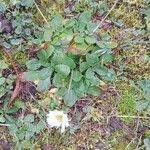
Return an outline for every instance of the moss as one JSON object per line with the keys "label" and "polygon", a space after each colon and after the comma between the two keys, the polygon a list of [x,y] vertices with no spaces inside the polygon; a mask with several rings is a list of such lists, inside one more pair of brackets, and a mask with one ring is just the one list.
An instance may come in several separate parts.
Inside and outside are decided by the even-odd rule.
{"label": "moss", "polygon": [[134,148],[132,148],[132,145],[127,145],[130,143],[123,137],[124,133],[124,130],[121,130],[117,131],[113,134],[112,135],[109,139],[111,147],[111,150],[134,150]]}
{"label": "moss", "polygon": [[126,143],[120,143],[114,147],[115,148],[111,150],[133,150],[135,149],[130,146],[127,147],[128,144]]}
{"label": "moss", "polygon": [[[121,98],[118,104],[118,110],[121,115],[132,116],[136,115],[136,105],[134,96],[135,94],[132,88],[129,86],[125,84],[122,85],[123,87],[120,97],[121,95]],[[128,118],[124,119],[123,120],[127,122],[129,122],[133,120],[129,118]]]}
{"label": "moss", "polygon": [[134,27],[132,26],[136,27],[140,27],[142,25],[140,19],[140,14],[138,9],[135,8],[137,7],[133,8],[130,6],[128,6],[128,7],[123,4],[122,4],[120,5],[119,6],[119,7],[113,10],[112,14],[111,12],[111,17],[117,20],[122,20],[125,26],[130,27]]}
{"label": "moss", "polygon": [[15,53],[14,52],[13,58],[14,56],[14,60],[15,60],[22,66],[24,66],[25,65],[27,60],[28,60],[28,58],[27,54],[23,51],[19,51]]}
{"label": "moss", "polygon": [[146,130],[144,134],[145,139],[146,138],[150,138],[150,130]]}
{"label": "moss", "polygon": [[145,56],[148,52],[148,47],[142,45],[136,44],[138,45],[132,45],[127,48],[128,49],[120,50],[120,55],[116,56],[115,58],[115,62],[118,66],[118,67],[120,70],[123,65],[124,67],[124,69],[122,71],[122,78],[123,76],[129,79],[131,79],[135,81],[138,81],[142,79],[147,79],[149,76],[149,61],[148,63],[145,59]]}

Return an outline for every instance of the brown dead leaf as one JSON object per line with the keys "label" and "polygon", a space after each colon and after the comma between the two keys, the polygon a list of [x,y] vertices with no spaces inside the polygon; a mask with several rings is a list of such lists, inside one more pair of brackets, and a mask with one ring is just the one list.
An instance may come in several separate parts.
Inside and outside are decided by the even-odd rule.
{"label": "brown dead leaf", "polygon": [[54,150],[53,146],[51,145],[47,145],[45,144],[41,146],[41,150]]}
{"label": "brown dead leaf", "polygon": [[31,108],[31,112],[34,114],[39,114],[39,109],[32,107]]}
{"label": "brown dead leaf", "polygon": [[11,107],[13,102],[18,96],[19,95],[22,88],[22,84],[25,80],[22,74],[21,74],[17,76],[16,81],[15,88],[11,95],[10,102],[9,100],[8,106]]}
{"label": "brown dead leaf", "polygon": [[57,88],[52,88],[52,90],[51,88],[49,92],[52,94],[54,94],[59,90]]}
{"label": "brown dead leaf", "polygon": [[122,124],[120,119],[119,121],[119,119],[115,117],[111,117],[110,120],[109,125],[110,123],[110,130],[113,132],[117,130],[122,128]]}
{"label": "brown dead leaf", "polygon": [[45,42],[47,43],[43,43],[40,47],[30,46],[29,49],[29,53],[34,53],[42,50],[46,50],[49,46],[49,43]]}
{"label": "brown dead leaf", "polygon": [[100,84],[100,89],[103,91],[107,91],[108,87],[108,86],[105,82],[101,81]]}
{"label": "brown dead leaf", "polygon": [[54,88],[50,89],[49,93],[50,91],[50,96],[49,94],[50,98],[54,98],[55,97],[58,90],[57,88]]}
{"label": "brown dead leaf", "polygon": [[6,142],[2,140],[0,140],[0,150],[2,149],[3,150],[8,150],[14,147],[15,145],[15,143],[12,143]]}

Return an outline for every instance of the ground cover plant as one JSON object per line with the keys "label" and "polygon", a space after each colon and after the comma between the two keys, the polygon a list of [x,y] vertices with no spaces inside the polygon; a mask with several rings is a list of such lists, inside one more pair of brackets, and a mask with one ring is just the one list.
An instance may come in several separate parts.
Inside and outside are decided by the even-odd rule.
{"label": "ground cover plant", "polygon": [[76,150],[80,149],[93,150],[150,150],[150,46],[150,1],[148,0],[115,0],[117,1],[105,0],[74,0],[57,0],[53,1],[43,0],[0,0],[0,149],[13,149],[18,150],[27,149],[56,150]]}

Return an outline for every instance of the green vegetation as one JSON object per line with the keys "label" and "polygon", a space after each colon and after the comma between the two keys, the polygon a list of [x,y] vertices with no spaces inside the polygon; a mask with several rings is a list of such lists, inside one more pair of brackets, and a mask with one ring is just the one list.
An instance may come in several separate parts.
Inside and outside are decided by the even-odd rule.
{"label": "green vegetation", "polygon": [[[31,150],[35,149],[39,150],[54,149],[66,150],[87,149],[104,149],[121,150],[150,149],[150,133],[149,129],[150,109],[150,77],[149,73],[150,61],[150,51],[149,47],[150,41],[150,0],[127,0],[123,1],[89,0],[57,0],[53,1],[49,0],[0,0],[0,149]],[[52,114],[49,118],[53,124],[48,123],[48,116],[46,116]],[[57,128],[61,128],[62,133]]]}
{"label": "green vegetation", "polygon": [[[121,114],[122,115],[132,116],[136,115],[136,111],[137,113],[136,108],[135,93],[132,88],[127,85],[123,85],[123,89],[121,89],[122,91],[120,97],[121,95],[121,98],[118,104],[118,110]],[[128,118],[124,119],[127,121],[130,121],[130,119]]]}

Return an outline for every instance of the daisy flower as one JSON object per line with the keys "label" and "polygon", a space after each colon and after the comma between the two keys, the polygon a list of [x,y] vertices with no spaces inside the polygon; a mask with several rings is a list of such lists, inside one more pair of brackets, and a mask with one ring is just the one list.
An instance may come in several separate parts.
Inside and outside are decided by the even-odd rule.
{"label": "daisy flower", "polygon": [[54,127],[58,128],[61,127],[61,132],[62,134],[65,130],[65,127],[68,127],[69,125],[69,121],[67,116],[68,115],[63,112],[64,111],[53,110],[55,111],[50,111],[48,115],[47,113],[47,121],[48,125],[52,128]]}

